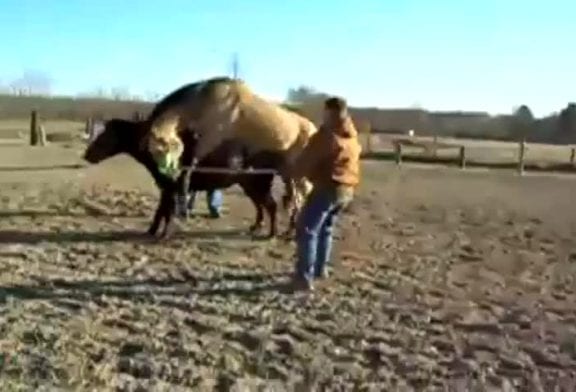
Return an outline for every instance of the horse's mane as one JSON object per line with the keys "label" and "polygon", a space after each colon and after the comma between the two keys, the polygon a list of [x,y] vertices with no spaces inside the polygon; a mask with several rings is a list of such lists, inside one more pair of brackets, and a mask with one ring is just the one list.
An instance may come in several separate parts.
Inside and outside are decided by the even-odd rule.
{"label": "horse's mane", "polygon": [[170,109],[196,96],[209,96],[220,84],[233,82],[236,80],[229,77],[216,77],[202,80],[192,83],[187,84],[170,93],[157,103],[148,117],[147,121],[153,122]]}

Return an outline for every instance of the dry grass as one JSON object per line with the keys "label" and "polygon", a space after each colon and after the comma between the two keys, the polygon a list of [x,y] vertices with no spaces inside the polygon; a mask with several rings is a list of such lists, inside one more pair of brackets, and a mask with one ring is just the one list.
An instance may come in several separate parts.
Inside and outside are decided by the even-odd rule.
{"label": "dry grass", "polygon": [[[460,171],[446,168],[409,167],[398,170],[388,163],[365,162],[362,187],[351,212],[342,218],[332,276],[312,296],[284,294],[280,289],[292,268],[293,245],[279,241],[259,242],[242,233],[252,218],[251,205],[235,190],[226,191],[227,214],[216,222],[199,217],[185,224],[175,239],[159,244],[143,236],[158,196],[147,173],[123,157],[89,169],[66,169],[79,161],[80,150],[52,146],[39,149],[0,146],[0,390],[143,390],[158,391],[217,390],[301,390],[314,385],[320,390],[402,390],[411,391],[480,390],[573,391],[576,372],[574,289],[576,283],[573,197],[576,183],[571,177],[532,175],[521,177],[500,172]],[[204,211],[203,198],[198,198],[198,210]],[[25,169],[33,161],[36,170]]]}

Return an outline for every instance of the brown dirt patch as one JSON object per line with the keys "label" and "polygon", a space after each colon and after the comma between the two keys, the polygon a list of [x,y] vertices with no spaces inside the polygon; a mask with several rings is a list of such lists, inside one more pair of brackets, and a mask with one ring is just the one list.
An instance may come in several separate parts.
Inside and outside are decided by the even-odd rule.
{"label": "brown dirt patch", "polygon": [[[575,247],[574,236],[576,182],[571,178],[423,168],[366,163],[363,187],[350,213],[342,219],[332,277],[312,295],[287,295],[278,290],[292,269],[293,246],[279,241],[254,241],[242,232],[253,218],[250,203],[235,190],[226,192],[227,214],[217,222],[199,217],[185,224],[174,239],[160,244],[143,236],[158,196],[147,174],[123,157],[89,169],[69,169],[78,162],[79,151],[54,147],[43,149],[3,147],[1,156],[0,173],[0,390],[167,390],[258,390],[259,385],[283,391],[315,384],[322,390],[472,390],[478,384],[492,390],[573,390],[576,373]],[[196,207],[200,213],[206,210],[201,196]]]}

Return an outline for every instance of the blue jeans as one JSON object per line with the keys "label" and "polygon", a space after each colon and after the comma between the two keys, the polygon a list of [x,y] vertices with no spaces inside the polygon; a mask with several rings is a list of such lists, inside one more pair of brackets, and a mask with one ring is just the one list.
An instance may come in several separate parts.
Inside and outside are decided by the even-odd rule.
{"label": "blue jeans", "polygon": [[296,272],[297,277],[305,279],[309,281],[322,275],[331,255],[333,240],[333,231],[338,216],[340,212],[350,200],[339,196],[335,186],[325,189],[314,189],[308,197],[299,215],[296,228],[297,253]]}
{"label": "blue jeans", "polygon": [[[216,217],[220,216],[221,209],[223,202],[223,196],[221,190],[206,191],[206,200],[208,209],[211,216]],[[193,211],[196,196],[196,192],[192,191],[189,195],[188,207],[189,211]]]}

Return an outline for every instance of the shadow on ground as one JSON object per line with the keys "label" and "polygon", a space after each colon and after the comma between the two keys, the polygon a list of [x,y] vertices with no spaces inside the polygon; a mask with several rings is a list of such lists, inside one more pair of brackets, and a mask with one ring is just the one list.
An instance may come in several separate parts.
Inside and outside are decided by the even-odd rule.
{"label": "shadow on ground", "polygon": [[[79,218],[91,216],[104,216],[112,218],[130,218],[135,216],[127,213],[99,213],[99,214],[84,212],[63,212],[57,211],[35,210],[9,210],[7,211],[0,211],[0,218],[30,218],[53,217],[77,217]],[[140,215],[136,216],[139,217]]]}
{"label": "shadow on ground", "polygon": [[10,166],[0,167],[0,172],[28,171],[47,171],[67,169],[80,169],[85,168],[85,165],[79,164],[68,164],[66,165],[60,165],[38,166]]}
{"label": "shadow on ground", "polygon": [[253,236],[245,231],[236,229],[218,230],[178,231],[173,233],[168,239],[162,240],[157,240],[144,231],[134,230],[129,230],[104,231],[92,232],[70,231],[37,232],[18,230],[4,230],[0,231],[0,245],[18,244],[31,245],[41,243],[54,243],[58,244],[75,243],[95,243],[118,242],[136,242],[167,241],[177,239],[205,239],[209,240],[228,239],[252,241],[265,241],[266,237],[259,237]]}
{"label": "shadow on ground", "polygon": [[[281,273],[244,273],[228,272],[209,277],[187,273],[180,279],[172,278],[164,279],[150,278],[142,280],[88,280],[66,281],[62,279],[43,280],[33,285],[14,285],[0,286],[0,303],[6,302],[9,297],[18,300],[70,300],[76,302],[98,301],[103,296],[112,297],[134,301],[149,301],[155,303],[162,302],[156,296],[184,296],[188,295],[211,296],[227,296],[232,295],[244,297],[250,297],[266,292],[284,292],[288,290],[285,274]],[[231,287],[221,287],[222,282],[236,284]],[[239,282],[250,283],[238,286]]]}

